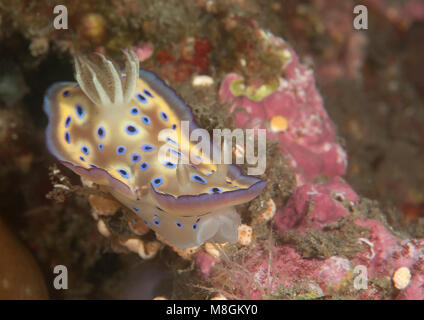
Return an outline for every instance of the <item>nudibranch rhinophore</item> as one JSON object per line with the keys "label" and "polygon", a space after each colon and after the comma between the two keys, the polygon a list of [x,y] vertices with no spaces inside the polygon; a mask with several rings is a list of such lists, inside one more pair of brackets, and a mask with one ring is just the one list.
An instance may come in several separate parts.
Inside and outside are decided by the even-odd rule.
{"label": "nudibranch rhinophore", "polygon": [[[190,152],[194,152],[194,145],[181,127],[182,120],[189,122],[189,132],[197,128],[190,108],[161,80],[151,72],[139,69],[139,61],[135,54],[130,50],[125,52],[125,72],[121,72],[114,63],[98,53],[93,59],[83,56],[75,57],[75,75],[77,82],[62,82],[54,84],[47,90],[44,102],[44,110],[50,120],[45,134],[48,149],[60,162],[84,178],[104,187],[123,204],[130,209],[148,226],[177,248],[185,248],[199,245],[208,240],[220,242],[236,242],[240,217],[233,206],[249,201],[262,192],[266,182],[257,178],[243,175],[235,165],[213,164],[212,158],[207,161],[196,155],[200,163],[195,164],[180,159],[190,159]],[[175,161],[160,161],[159,152],[165,147],[169,156],[174,156]]]}

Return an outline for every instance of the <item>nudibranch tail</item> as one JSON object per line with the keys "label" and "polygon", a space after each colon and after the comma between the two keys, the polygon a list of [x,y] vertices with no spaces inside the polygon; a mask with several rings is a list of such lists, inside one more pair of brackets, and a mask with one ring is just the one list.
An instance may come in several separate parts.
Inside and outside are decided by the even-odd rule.
{"label": "nudibranch tail", "polygon": [[[124,51],[126,71],[122,74],[114,63],[100,54],[91,58],[80,56],[75,57],[75,77],[78,83],[66,82],[55,84],[47,90],[44,102],[44,109],[49,118],[46,136],[47,145],[52,154],[65,165],[84,178],[103,186],[117,199],[136,214],[144,223],[172,244],[180,248],[193,247],[211,239],[218,241],[236,241],[240,218],[233,206],[249,201],[262,192],[266,182],[257,178],[243,175],[235,165],[214,164],[211,157],[199,154],[190,138],[192,131],[198,128],[190,108],[164,82],[151,72],[139,69],[139,62],[133,51]],[[164,149],[171,160],[163,160],[159,155]],[[191,163],[190,156],[194,152],[199,162]],[[188,133],[182,129],[183,121],[188,122]]]}

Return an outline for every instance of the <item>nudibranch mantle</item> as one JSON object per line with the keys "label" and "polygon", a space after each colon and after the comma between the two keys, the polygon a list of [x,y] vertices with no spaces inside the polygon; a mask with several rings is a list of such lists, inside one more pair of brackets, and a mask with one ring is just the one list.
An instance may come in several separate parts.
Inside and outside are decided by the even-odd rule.
{"label": "nudibranch mantle", "polygon": [[[59,161],[79,175],[104,187],[117,199],[136,214],[147,225],[173,245],[179,248],[193,247],[209,240],[220,242],[236,242],[240,217],[233,206],[249,201],[262,192],[266,182],[257,178],[242,175],[237,166],[211,164],[204,160],[198,164],[184,164],[178,158],[189,157],[194,145],[181,129],[181,121],[189,121],[190,132],[198,127],[194,121],[191,109],[161,80],[151,72],[140,69],[138,59],[132,51],[125,51],[125,72],[121,72],[111,61],[98,53],[97,61],[84,57],[75,57],[75,75],[77,82],[65,82],[55,83],[47,90],[44,101],[44,110],[49,119],[46,135],[46,142],[49,150]],[[168,152],[176,157],[176,161],[160,162],[157,151],[166,144]],[[160,132],[174,133],[164,139],[158,137]]]}

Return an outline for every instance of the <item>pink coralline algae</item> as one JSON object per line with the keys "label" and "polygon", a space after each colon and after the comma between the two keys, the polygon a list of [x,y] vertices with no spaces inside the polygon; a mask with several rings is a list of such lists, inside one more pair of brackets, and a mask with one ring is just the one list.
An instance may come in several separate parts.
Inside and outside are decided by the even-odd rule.
{"label": "pink coralline algae", "polygon": [[211,270],[214,266],[218,259],[202,251],[196,255],[196,264],[198,268],[199,271],[206,277],[210,275]]}
{"label": "pink coralline algae", "polygon": [[347,210],[340,201],[346,199],[352,202],[357,201],[358,197],[354,191],[345,183],[332,181],[321,185],[318,185],[309,183],[301,186],[296,189],[286,205],[276,216],[274,220],[277,229],[282,232],[287,230],[294,229],[301,231],[312,228],[321,230],[324,226],[341,218],[349,214]]}
{"label": "pink coralline algae", "polygon": [[[283,208],[278,205],[273,222],[275,229],[282,235],[294,234],[298,237],[306,237],[314,232],[324,238],[332,232],[327,226],[343,219],[351,219],[349,227],[359,231],[354,235],[345,230],[343,236],[348,238],[358,248],[345,255],[345,247],[335,253],[305,258],[297,247],[284,243],[278,245],[258,240],[231,261],[213,257],[204,252],[196,254],[196,264],[201,275],[228,297],[238,297],[250,299],[277,298],[307,299],[330,298],[383,299],[424,299],[424,239],[404,239],[390,231],[388,226],[378,220],[364,217],[365,209],[361,209],[358,195],[341,177],[345,173],[347,162],[346,153],[338,143],[334,127],[323,106],[323,100],[316,88],[312,71],[301,64],[292,49],[281,41],[281,50],[288,50],[292,59],[286,64],[278,87],[260,87],[256,93],[248,85],[244,86],[244,78],[233,73],[226,76],[220,88],[220,97],[225,102],[230,102],[230,111],[243,110],[247,112],[235,112],[235,123],[240,128],[266,128],[268,140],[277,141],[290,166],[296,172],[297,186]],[[354,284],[360,274],[358,266],[365,270],[365,287]],[[326,176],[323,182],[317,183],[317,175]],[[225,276],[226,281],[220,281]]]}
{"label": "pink coralline algae", "polygon": [[[270,253],[260,245],[256,245],[248,256],[244,257],[244,262],[237,261],[237,264],[225,266],[227,272],[231,275],[225,285],[227,288],[236,288],[230,294],[246,299],[251,299],[278,298],[278,296],[289,292],[295,285],[299,289],[294,298],[319,298],[327,294],[337,287],[352,274],[352,267],[348,259],[340,257],[331,257],[327,259],[305,259],[293,248],[286,245],[272,248],[271,260],[268,259]],[[207,280],[214,281],[214,278],[210,276],[212,265],[207,265],[206,269],[204,268],[206,264],[206,254],[202,255],[198,254],[197,263],[202,263],[199,269]]]}
{"label": "pink coralline algae", "polygon": [[[238,107],[247,112],[237,112],[235,116],[235,122],[238,127],[249,128],[268,128],[268,140],[279,142],[279,146],[284,155],[288,158],[288,164],[295,170],[298,184],[301,185],[312,179],[319,174],[323,174],[333,177],[342,175],[346,172],[347,160],[346,153],[337,142],[334,126],[323,106],[323,100],[316,88],[312,70],[299,63],[298,58],[292,49],[287,47],[286,51],[292,58],[285,68],[284,78],[280,78],[280,83],[277,89],[269,95],[255,102],[244,95],[236,95],[232,89],[233,82],[242,79],[236,74],[230,74],[226,76],[220,89],[221,99],[225,102],[231,102],[230,112],[235,111]],[[285,122],[285,126],[278,125]]]}
{"label": "pink coralline algae", "polygon": [[139,44],[130,48],[134,51],[138,58],[140,62],[142,62],[150,58],[152,55],[154,51],[154,46],[150,43],[141,43]]}
{"label": "pink coralline algae", "polygon": [[[410,271],[412,276],[409,285],[403,290],[398,292],[396,299],[424,299],[424,239],[407,239],[403,240],[395,236],[379,221],[372,219],[355,221],[359,225],[364,226],[369,228],[369,244],[370,246],[368,254],[364,251],[359,253],[352,261],[356,264],[366,265],[369,276],[375,278],[392,277],[396,270],[402,267],[407,267]],[[361,298],[370,298],[367,292],[361,292]]]}
{"label": "pink coralline algae", "polygon": [[[325,259],[316,258],[306,259],[294,248],[290,245],[268,246],[266,242],[255,244],[243,258],[237,258],[231,263],[224,264],[220,271],[216,271],[217,259],[203,252],[199,252],[196,257],[196,263],[199,271],[205,279],[215,284],[215,288],[220,288],[229,297],[237,297],[247,299],[288,298],[297,299],[315,299],[324,297],[365,299],[369,300],[393,298],[398,299],[424,299],[424,262],[422,258],[424,254],[424,240],[402,240],[391,234],[381,222],[371,219],[355,222],[370,229],[370,237],[358,240],[364,244],[363,249],[350,259],[340,256],[331,256]],[[393,289],[396,284],[392,277],[398,268],[406,268],[411,274],[411,280],[407,279],[406,286],[403,290]],[[356,267],[363,267],[366,273],[365,287],[355,287],[355,282],[360,274]],[[386,282],[386,292],[376,289],[372,283]],[[228,278],[224,285],[218,282],[223,268],[227,274]]]}

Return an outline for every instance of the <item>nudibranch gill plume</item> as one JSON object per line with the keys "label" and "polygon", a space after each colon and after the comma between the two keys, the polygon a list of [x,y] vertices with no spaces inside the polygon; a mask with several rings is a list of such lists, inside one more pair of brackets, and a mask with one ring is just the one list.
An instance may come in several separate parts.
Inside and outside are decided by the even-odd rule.
{"label": "nudibranch gill plume", "polygon": [[[78,82],[62,82],[53,84],[45,93],[44,110],[49,119],[46,135],[46,142],[49,150],[60,162],[85,179],[102,186],[124,205],[134,212],[142,221],[171,244],[179,248],[193,247],[209,240],[220,242],[236,242],[240,217],[233,206],[252,200],[265,188],[265,181],[251,176],[243,176],[236,165],[214,164],[212,159],[195,164],[183,163],[181,159],[187,159],[193,150],[193,144],[181,128],[182,121],[188,121],[190,132],[198,127],[194,121],[191,109],[161,80],[153,73],[139,68],[139,62],[135,54],[130,50],[125,52],[125,72],[121,72],[112,61],[99,54],[93,57],[75,56],[75,77]],[[161,161],[158,152],[165,146],[169,155],[175,157],[175,161]]]}

